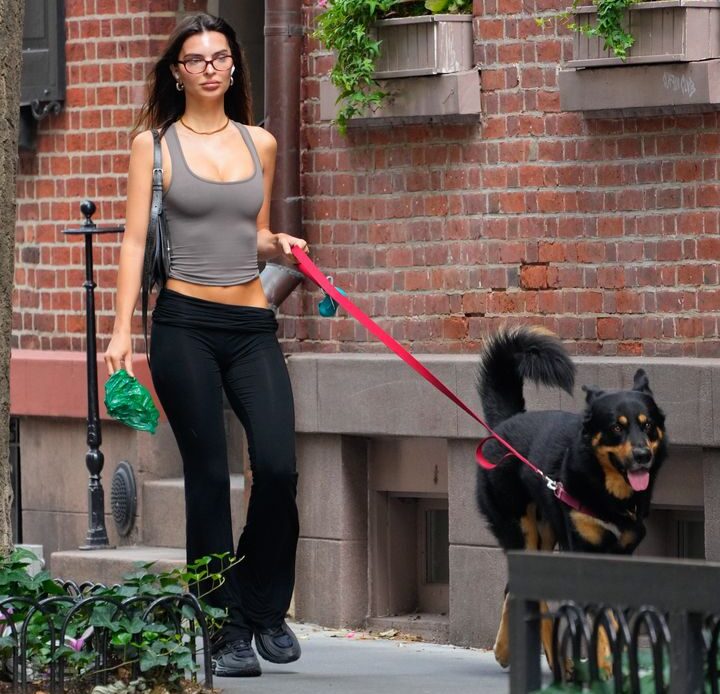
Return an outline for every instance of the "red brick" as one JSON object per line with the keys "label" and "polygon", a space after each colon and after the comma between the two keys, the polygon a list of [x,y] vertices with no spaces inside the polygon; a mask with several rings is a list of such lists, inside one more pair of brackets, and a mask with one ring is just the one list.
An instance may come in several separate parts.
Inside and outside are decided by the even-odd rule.
{"label": "red brick", "polygon": [[597,318],[597,335],[599,340],[618,339],[622,336],[622,322],[620,318],[606,317]]}
{"label": "red brick", "polygon": [[[570,56],[569,33],[554,19],[540,27],[519,0],[475,0],[476,58],[485,66],[482,76],[483,124],[421,123],[353,129],[345,139],[327,124],[317,124],[318,76],[333,59],[325,50],[304,58],[302,157],[304,230],[313,245],[318,264],[359,295],[361,304],[376,315],[387,315],[391,296],[412,297],[388,327],[416,348],[435,352],[474,351],[483,333],[499,324],[483,316],[489,307],[505,320],[543,315],[542,324],[559,330],[573,354],[720,355],[717,336],[720,207],[717,114],[601,119],[560,112],[555,67]],[[84,328],[73,323],[72,312],[82,316],[83,248],[61,237],[60,229],[79,220],[77,202],[86,196],[97,198],[96,221],[124,220],[128,135],[142,97],[149,56],[158,54],[177,16],[178,0],[157,0],[151,12],[136,0],[67,0],[68,94],[63,114],[41,124],[36,154],[21,154],[17,187],[19,248],[14,302],[31,302],[44,332],[34,338],[34,313],[14,312],[12,341],[15,346],[82,349]],[[380,350],[356,324],[299,317],[317,302],[317,291],[307,287],[287,301],[281,332],[288,350]],[[102,286],[113,284],[118,244],[110,241],[97,251]],[[98,291],[101,331],[110,330],[114,291]],[[555,0],[538,0],[534,13],[556,12]],[[202,3],[185,2],[185,11],[197,11]],[[28,250],[40,247],[39,264]],[[314,11],[306,1],[306,20]]]}
{"label": "red brick", "polygon": [[520,270],[520,279],[521,287],[529,289],[540,289],[548,287],[547,270],[547,265],[523,265]]}

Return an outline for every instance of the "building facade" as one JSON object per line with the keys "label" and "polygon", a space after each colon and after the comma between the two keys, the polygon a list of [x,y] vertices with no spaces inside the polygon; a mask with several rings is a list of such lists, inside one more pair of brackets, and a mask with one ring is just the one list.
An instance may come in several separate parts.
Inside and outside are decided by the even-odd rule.
{"label": "building facade", "polygon": [[[64,60],[61,109],[32,125],[20,154],[11,409],[19,426],[23,541],[46,543],[46,554],[81,545],[85,520],[83,246],[61,232],[80,223],[79,202],[94,199],[98,224],[122,224],[130,135],[153,58],[180,15],[206,10],[227,16],[247,45],[255,84],[256,120],[264,120],[275,76],[264,70],[263,36],[279,6],[295,8],[297,25],[286,25],[288,40],[300,38],[300,126],[291,145],[300,151],[301,229],[310,243],[314,262],[390,333],[407,346],[473,405],[474,364],[484,336],[502,324],[541,324],[557,333],[580,364],[580,382],[622,388],[640,363],[648,369],[654,391],[669,415],[669,432],[676,447],[658,493],[653,530],[644,551],[667,555],[720,557],[716,470],[720,432],[716,359],[720,354],[719,118],[712,88],[703,93],[697,71],[698,95],[680,104],[673,88],[701,68],[692,63],[602,67],[612,78],[657,80],[676,102],[650,95],[642,108],[611,99],[590,111],[569,110],[562,81],[573,67],[573,36],[560,17],[562,1],[474,0],[472,27],[474,67],[461,83],[479,105],[478,112],[426,115],[408,111],[359,119],[343,137],[328,119],[322,94],[333,57],[311,36],[316,1],[232,3],[223,0],[65,0],[58,56]],[[302,530],[295,609],[304,618],[330,625],[394,622],[409,630],[422,614],[432,637],[465,644],[489,644],[504,583],[504,561],[474,509],[472,445],[484,433],[391,357],[350,316],[320,317],[316,305],[323,295],[306,283],[280,306],[280,335],[288,356],[297,399]],[[157,508],[142,506],[143,485],[179,477],[179,463],[167,430],[151,441],[106,421],[107,477],[117,459],[130,458],[139,480],[139,519],[129,537],[112,535],[113,544],[148,543],[142,521]],[[95,243],[99,350],[111,334],[118,241],[113,235]],[[532,405],[578,408],[582,403],[543,392],[529,396]],[[440,82],[412,76],[391,83],[398,92],[435,88]],[[237,473],[242,473],[241,432],[232,433]],[[138,316],[136,353],[145,351]],[[573,80],[598,75],[581,66]],[[48,485],[60,469],[64,483]]]}

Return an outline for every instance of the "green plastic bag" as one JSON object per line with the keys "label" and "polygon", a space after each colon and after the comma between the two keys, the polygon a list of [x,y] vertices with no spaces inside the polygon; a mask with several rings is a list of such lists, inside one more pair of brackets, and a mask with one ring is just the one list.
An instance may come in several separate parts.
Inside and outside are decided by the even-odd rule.
{"label": "green plastic bag", "polygon": [[149,431],[154,434],[159,418],[159,413],[148,390],[135,378],[130,376],[125,370],[121,369],[113,373],[105,384],[105,405],[108,413],[111,417],[132,428],[144,431]]}

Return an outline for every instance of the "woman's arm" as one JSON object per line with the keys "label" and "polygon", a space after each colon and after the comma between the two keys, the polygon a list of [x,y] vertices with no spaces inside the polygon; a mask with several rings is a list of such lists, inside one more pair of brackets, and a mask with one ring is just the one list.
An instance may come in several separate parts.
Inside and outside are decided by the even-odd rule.
{"label": "woman's arm", "polygon": [[277,142],[272,134],[260,127],[254,127],[251,134],[257,151],[263,166],[264,201],[257,218],[258,238],[258,258],[263,261],[282,256],[295,264],[296,260],[292,253],[291,248],[296,245],[307,252],[308,247],[306,241],[281,232],[273,233],[270,229],[270,208],[277,151]]}
{"label": "woman's arm", "polygon": [[133,142],[131,150],[128,175],[125,230],[121,246],[118,272],[116,302],[116,314],[112,338],[105,355],[105,361],[110,374],[123,367],[132,376],[132,350],[131,321],[141,284],[146,237],[149,220],[152,191],[153,139],[150,131],[145,131],[137,136]]}

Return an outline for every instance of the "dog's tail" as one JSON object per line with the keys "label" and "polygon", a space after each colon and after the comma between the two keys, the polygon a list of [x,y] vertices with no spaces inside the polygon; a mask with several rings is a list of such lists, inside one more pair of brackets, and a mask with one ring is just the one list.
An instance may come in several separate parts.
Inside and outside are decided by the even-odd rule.
{"label": "dog's tail", "polygon": [[575,367],[556,335],[542,328],[524,326],[501,331],[488,339],[483,351],[478,371],[477,386],[486,420],[491,427],[524,410],[523,381],[527,379],[539,384],[561,388],[572,395],[575,375]]}

